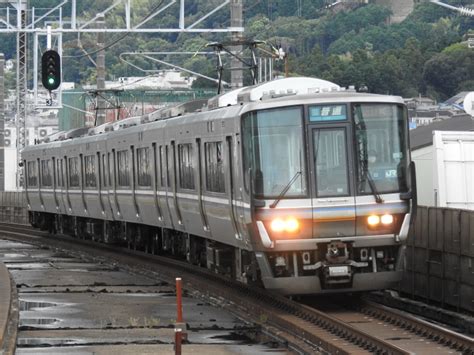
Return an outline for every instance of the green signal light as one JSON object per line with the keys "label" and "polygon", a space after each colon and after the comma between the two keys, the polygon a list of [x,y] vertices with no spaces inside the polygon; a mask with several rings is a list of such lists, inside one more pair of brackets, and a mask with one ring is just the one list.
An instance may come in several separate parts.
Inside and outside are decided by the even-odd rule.
{"label": "green signal light", "polygon": [[55,79],[53,77],[49,77],[51,78],[48,78],[48,82],[51,86],[52,85],[55,83]]}

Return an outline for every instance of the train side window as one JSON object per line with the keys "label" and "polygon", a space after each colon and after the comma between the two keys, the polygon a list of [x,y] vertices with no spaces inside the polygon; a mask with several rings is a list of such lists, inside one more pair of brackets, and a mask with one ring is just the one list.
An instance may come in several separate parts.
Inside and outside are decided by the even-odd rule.
{"label": "train side window", "polygon": [[69,158],[69,186],[72,187],[78,187],[80,186],[79,165],[79,158],[77,157],[71,157],[73,158]]}
{"label": "train side window", "polygon": [[167,186],[166,171],[167,173],[166,160],[166,154],[165,150],[163,146],[160,146],[159,148],[160,160],[160,185],[161,187],[165,187]]}
{"label": "train side window", "polygon": [[93,155],[89,155],[84,157],[84,161],[85,183],[85,187],[96,187],[97,185],[96,175],[95,162],[95,156]]}
{"label": "train side window", "polygon": [[225,187],[224,166],[223,161],[222,142],[209,142],[205,144],[205,150],[206,172],[206,189],[212,192],[225,193]]}
{"label": "train side window", "polygon": [[56,173],[57,179],[56,184],[57,182],[57,187],[62,187],[64,186],[63,182],[62,167],[62,158],[61,160],[60,158],[56,160]]}
{"label": "train side window", "polygon": [[178,155],[179,177],[179,184],[180,188],[187,189],[195,189],[194,177],[193,154],[193,148],[192,144],[178,144]]}
{"label": "train side window", "polygon": [[143,148],[139,148],[136,150],[137,164],[137,175],[138,173],[137,180],[138,186],[146,187],[151,186],[150,160],[149,151],[148,146]]}
{"label": "train side window", "polygon": [[52,164],[51,159],[46,159],[48,160],[41,160],[41,186],[44,187],[52,187]]}
{"label": "train side window", "polygon": [[102,178],[102,185],[103,187],[107,187],[107,178],[106,159],[106,155],[104,154],[102,154],[102,173],[103,171]]}
{"label": "train side window", "polygon": [[29,187],[36,187],[38,183],[37,172],[36,161],[29,161],[27,165],[28,180],[27,182]]}
{"label": "train side window", "polygon": [[115,175],[115,166],[113,160],[113,155],[110,154],[112,153],[107,153],[108,157],[108,165],[107,163],[108,171],[108,186],[112,186],[112,175],[114,178],[114,185],[116,180],[115,181],[116,176]]}
{"label": "train side window", "polygon": [[130,186],[130,168],[128,152],[127,150],[117,151],[118,182],[118,186],[126,187]]}

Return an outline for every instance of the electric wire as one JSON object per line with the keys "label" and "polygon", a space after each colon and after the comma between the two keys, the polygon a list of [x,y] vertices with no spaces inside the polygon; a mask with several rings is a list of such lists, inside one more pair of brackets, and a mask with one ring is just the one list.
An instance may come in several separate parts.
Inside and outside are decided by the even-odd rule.
{"label": "electric wire", "polygon": [[[129,31],[122,35],[118,38],[110,42],[102,47],[90,52],[86,52],[83,54],[79,55],[63,56],[63,58],[82,58],[96,53],[109,48],[113,46],[133,32]],[[148,15],[142,18],[139,22],[140,23],[147,20],[159,7],[161,7],[165,0],[161,0],[159,4],[154,7],[149,13]]]}

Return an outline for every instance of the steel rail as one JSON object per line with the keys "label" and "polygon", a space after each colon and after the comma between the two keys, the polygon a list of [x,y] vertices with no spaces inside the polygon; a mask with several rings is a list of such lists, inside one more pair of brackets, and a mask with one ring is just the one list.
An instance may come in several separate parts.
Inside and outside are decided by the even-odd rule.
{"label": "steel rail", "polygon": [[392,324],[420,336],[436,342],[441,345],[451,348],[462,353],[470,354],[474,354],[474,343],[473,339],[458,333],[449,330],[410,315],[401,311],[384,306],[368,300],[362,300],[360,311],[372,317]]}

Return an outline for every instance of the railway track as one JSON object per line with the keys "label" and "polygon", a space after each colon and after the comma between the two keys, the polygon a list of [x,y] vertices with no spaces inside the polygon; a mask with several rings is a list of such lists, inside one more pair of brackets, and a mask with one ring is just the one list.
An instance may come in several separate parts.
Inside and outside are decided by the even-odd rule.
{"label": "railway track", "polygon": [[[119,263],[121,267],[127,268],[136,273],[157,273],[159,277],[172,283],[175,277],[180,276],[185,280],[185,286],[189,291],[212,298],[222,306],[229,309],[238,315],[259,324],[263,332],[267,333],[288,344],[289,349],[299,353],[361,354],[365,353],[388,354],[407,354],[424,352],[436,354],[447,353],[474,354],[474,348],[471,339],[412,317],[403,318],[396,312],[372,303],[363,302],[355,309],[350,310],[338,308],[315,308],[260,289],[232,281],[224,277],[181,261],[161,256],[145,254],[144,252],[101,244],[99,249],[97,243],[64,236],[51,236],[30,227],[0,223],[0,237],[8,239],[64,249],[95,258],[102,258]],[[387,333],[400,333],[415,332],[417,338],[430,340],[414,342],[418,347],[413,347],[409,341],[400,336],[387,336]]]}

